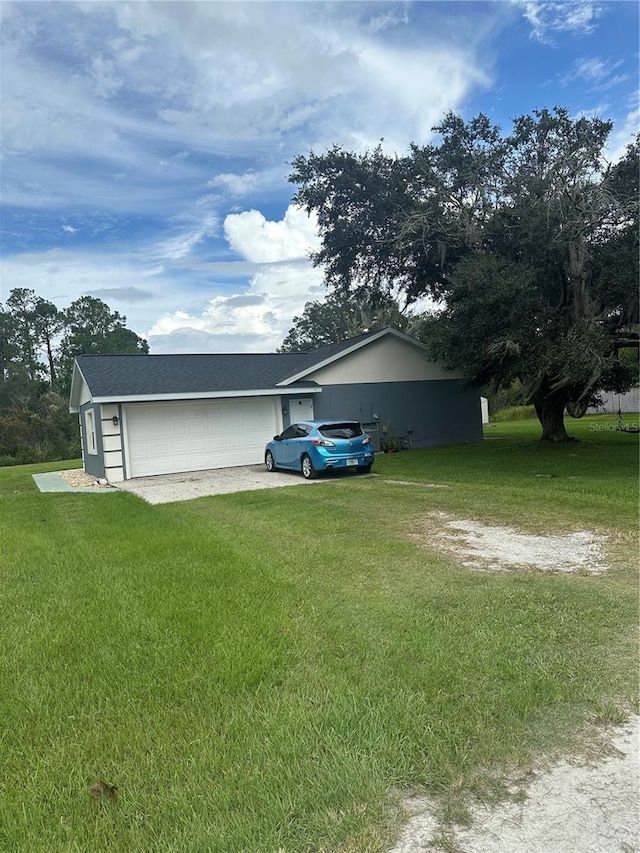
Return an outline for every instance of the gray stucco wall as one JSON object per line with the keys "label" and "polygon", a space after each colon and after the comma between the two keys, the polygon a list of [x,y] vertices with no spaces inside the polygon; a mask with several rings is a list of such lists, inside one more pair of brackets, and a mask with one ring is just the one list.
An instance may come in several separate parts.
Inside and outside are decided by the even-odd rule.
{"label": "gray stucco wall", "polygon": [[346,417],[360,420],[363,424],[379,423],[378,440],[384,437],[384,428],[387,427],[387,434],[406,439],[410,447],[416,448],[481,440],[483,435],[480,396],[479,390],[465,385],[460,380],[435,380],[322,386],[322,393],[314,396],[314,415],[317,419]]}
{"label": "gray stucco wall", "polygon": [[[87,403],[80,407],[80,417],[81,437],[83,452],[84,470],[89,474],[96,477],[104,477],[105,472],[104,463],[101,422],[101,410],[98,404]],[[88,409],[92,409],[94,414],[94,421],[96,440],[96,447],[97,453],[93,454],[88,452],[87,448],[86,423],[86,419],[85,414]]]}

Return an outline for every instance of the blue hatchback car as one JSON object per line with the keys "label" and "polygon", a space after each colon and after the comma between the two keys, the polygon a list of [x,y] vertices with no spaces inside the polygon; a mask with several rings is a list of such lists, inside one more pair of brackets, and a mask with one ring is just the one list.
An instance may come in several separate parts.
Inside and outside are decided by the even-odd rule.
{"label": "blue hatchback car", "polygon": [[306,479],[314,479],[318,473],[326,470],[352,468],[361,473],[368,473],[371,469],[374,459],[374,450],[372,440],[363,430],[359,421],[337,420],[330,421],[306,421],[292,424],[267,444],[265,451],[265,464],[268,471],[275,471],[279,468],[300,471]]}

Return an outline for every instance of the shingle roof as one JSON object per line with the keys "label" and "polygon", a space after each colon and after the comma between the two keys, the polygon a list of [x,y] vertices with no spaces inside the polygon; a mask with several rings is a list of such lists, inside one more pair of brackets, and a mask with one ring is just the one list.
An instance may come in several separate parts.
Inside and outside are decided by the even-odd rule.
{"label": "shingle roof", "polygon": [[161,394],[260,390],[274,387],[278,381],[304,367],[306,354],[203,354],[181,355],[88,355],[78,356],[76,360],[84,378],[94,397],[123,396]]}
{"label": "shingle roof", "polygon": [[[346,339],[342,341],[311,350],[304,353],[309,359],[309,365],[322,362],[331,357],[337,355],[344,350],[348,350],[367,339],[380,334],[380,330],[368,332]],[[304,365],[298,369],[303,369]],[[291,375],[295,371],[291,371]]]}
{"label": "shingle roof", "polygon": [[[217,394],[227,392],[257,391],[271,389],[288,378],[297,376],[355,346],[382,333],[374,331],[310,351],[297,353],[199,354],[165,355],[81,355],[75,359],[93,398],[112,399],[137,396],[196,394]],[[315,386],[315,382],[301,382],[294,383],[288,387]]]}

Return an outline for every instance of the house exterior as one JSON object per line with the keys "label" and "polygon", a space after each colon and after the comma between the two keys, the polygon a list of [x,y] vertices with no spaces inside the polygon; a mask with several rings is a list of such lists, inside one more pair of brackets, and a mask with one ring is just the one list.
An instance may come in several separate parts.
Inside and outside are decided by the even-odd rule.
{"label": "house exterior", "polygon": [[602,402],[597,406],[587,408],[587,414],[617,414],[618,412],[625,413],[636,413],[640,411],[640,387],[637,386],[632,388],[626,393],[619,394],[615,392],[597,392]]}
{"label": "house exterior", "polygon": [[312,419],[358,419],[372,436],[377,449],[384,435],[392,435],[414,448],[482,439],[480,392],[427,358],[421,343],[389,327],[304,353],[157,355],[86,355],[75,358],[69,410],[79,415],[84,467],[88,473],[115,482],[135,477],[262,463],[265,443],[291,423]]}

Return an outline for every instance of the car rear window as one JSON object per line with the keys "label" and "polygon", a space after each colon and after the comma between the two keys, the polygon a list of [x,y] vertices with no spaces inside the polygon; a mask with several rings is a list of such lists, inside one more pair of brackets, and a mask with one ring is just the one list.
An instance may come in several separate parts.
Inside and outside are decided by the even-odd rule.
{"label": "car rear window", "polygon": [[359,422],[345,422],[343,423],[338,423],[322,425],[318,429],[323,436],[329,438],[337,438],[350,439],[362,435],[363,431]]}

